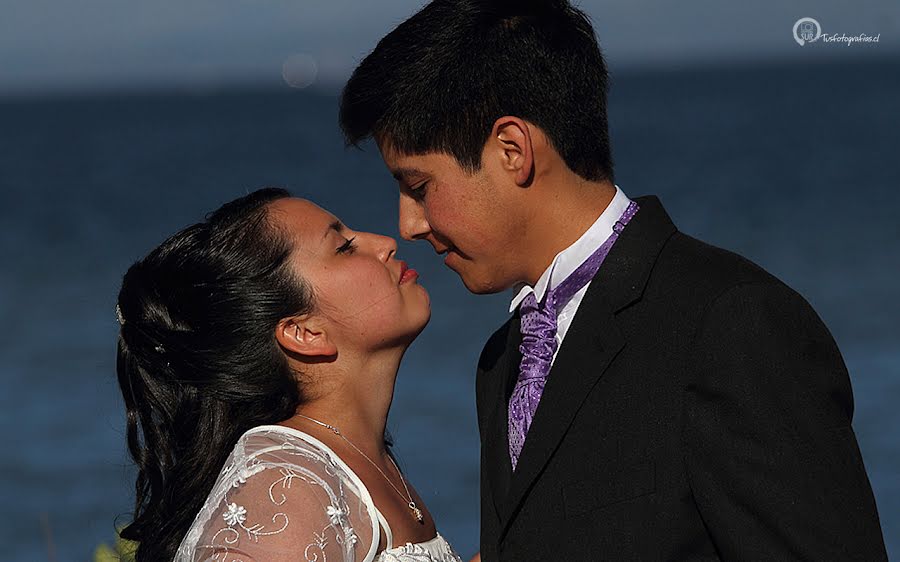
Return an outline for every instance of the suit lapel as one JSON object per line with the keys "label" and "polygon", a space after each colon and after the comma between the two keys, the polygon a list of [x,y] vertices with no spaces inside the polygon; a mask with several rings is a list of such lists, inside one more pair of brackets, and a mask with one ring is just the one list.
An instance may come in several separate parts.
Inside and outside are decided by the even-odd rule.
{"label": "suit lapel", "polygon": [[582,302],[549,374],[543,394],[521,453],[517,467],[510,481],[509,493],[498,506],[503,532],[533,482],[543,469],[564,436],[585,399],[624,345],[624,340],[606,303],[601,288],[592,284]]}
{"label": "suit lapel", "polygon": [[492,409],[486,417],[485,443],[487,470],[495,508],[500,514],[500,507],[508,493],[512,471],[508,450],[508,400],[518,376],[519,365],[521,361],[521,353],[518,348],[521,341],[519,316],[517,312],[508,323],[509,328],[502,352],[492,366],[485,370],[486,396],[494,397]]}
{"label": "suit lapel", "polygon": [[508,488],[496,486],[497,491],[508,489],[509,493],[503,498],[495,491],[495,504],[500,518],[502,538],[520,504],[560,443],[586,398],[626,343],[615,319],[616,313],[639,299],[661,248],[676,230],[656,197],[637,198],[641,208],[614,246],[586,293],[549,374],[543,394],[520,456],[516,471],[512,474],[508,455],[507,402],[516,378],[521,355],[518,351],[519,331],[518,320],[511,325],[510,336],[517,338],[507,344],[505,369],[512,369],[512,378],[496,376],[508,382],[509,386],[503,389],[503,405],[495,410],[490,432],[498,441],[490,445],[493,451],[503,451],[503,459],[496,458],[491,471],[498,483],[508,484]]}

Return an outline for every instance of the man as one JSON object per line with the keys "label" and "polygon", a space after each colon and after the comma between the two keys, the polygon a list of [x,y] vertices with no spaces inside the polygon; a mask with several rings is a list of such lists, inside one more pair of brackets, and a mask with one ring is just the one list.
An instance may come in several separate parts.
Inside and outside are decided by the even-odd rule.
{"label": "man", "polygon": [[436,0],[387,35],[353,73],[342,98],[341,125],[350,144],[373,136],[400,189],[400,231],[407,240],[427,240],[474,294],[514,289],[510,320],[488,340],[477,367],[477,406],[482,445],[482,560],[886,560],[875,503],[851,425],[852,398],[848,374],[832,337],[810,306],[795,292],[748,260],[680,234],[655,196],[630,199],[615,185],[606,121],[607,71],[589,21],[565,1],[516,1]]}

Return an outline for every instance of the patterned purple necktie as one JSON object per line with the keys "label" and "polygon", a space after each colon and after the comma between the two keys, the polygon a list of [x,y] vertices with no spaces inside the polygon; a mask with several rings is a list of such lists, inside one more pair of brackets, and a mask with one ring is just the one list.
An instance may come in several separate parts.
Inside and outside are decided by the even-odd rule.
{"label": "patterned purple necktie", "polygon": [[537,303],[534,293],[530,293],[520,304],[522,342],[520,346],[522,357],[518,378],[508,405],[508,420],[509,450],[512,467],[515,471],[528,431],[539,403],[556,349],[557,316],[571,298],[593,278],[620,234],[639,208],[635,202],[631,202],[614,225],[612,235],[571,274],[554,289],[547,293],[543,304]]}

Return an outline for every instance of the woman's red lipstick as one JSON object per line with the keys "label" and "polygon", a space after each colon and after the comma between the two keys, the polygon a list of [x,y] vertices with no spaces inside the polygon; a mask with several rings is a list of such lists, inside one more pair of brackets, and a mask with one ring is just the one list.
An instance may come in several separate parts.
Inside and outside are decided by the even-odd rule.
{"label": "woman's red lipstick", "polygon": [[401,268],[400,275],[400,284],[416,279],[418,277],[418,273],[413,269],[409,268],[406,262],[400,261]]}

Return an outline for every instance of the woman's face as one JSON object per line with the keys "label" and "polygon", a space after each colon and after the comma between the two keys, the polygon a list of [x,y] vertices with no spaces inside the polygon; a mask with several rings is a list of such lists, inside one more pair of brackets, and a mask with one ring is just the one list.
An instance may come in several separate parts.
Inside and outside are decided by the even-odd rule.
{"label": "woman's face", "polygon": [[326,319],[330,338],[339,348],[349,346],[363,350],[374,350],[408,344],[420,333],[430,318],[430,301],[426,290],[417,283],[417,273],[395,257],[397,247],[394,239],[376,234],[355,231],[344,225],[334,216],[311,202],[296,198],[284,198],[270,204],[271,218],[293,237],[292,264],[297,275],[312,285],[318,315]]}

